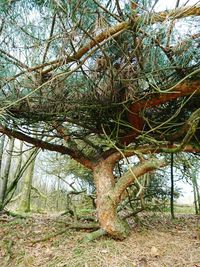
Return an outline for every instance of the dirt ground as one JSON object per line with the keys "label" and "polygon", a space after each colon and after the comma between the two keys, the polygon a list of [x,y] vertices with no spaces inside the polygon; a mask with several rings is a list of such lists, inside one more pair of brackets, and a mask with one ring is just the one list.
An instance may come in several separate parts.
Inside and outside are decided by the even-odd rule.
{"label": "dirt ground", "polygon": [[40,215],[35,214],[23,219],[16,218],[4,215],[0,217],[0,267],[13,267],[17,266],[24,267],[34,266],[43,267],[65,267],[144,267],[200,267],[200,226],[199,217],[192,215],[179,215],[175,221],[171,222],[168,215],[162,214],[142,214],[137,219],[137,224],[134,220],[130,220],[132,228],[130,236],[125,241],[115,241],[106,236],[92,242],[86,243],[79,242],[87,234],[85,230],[79,231],[66,229],[66,222],[70,218],[58,216]]}

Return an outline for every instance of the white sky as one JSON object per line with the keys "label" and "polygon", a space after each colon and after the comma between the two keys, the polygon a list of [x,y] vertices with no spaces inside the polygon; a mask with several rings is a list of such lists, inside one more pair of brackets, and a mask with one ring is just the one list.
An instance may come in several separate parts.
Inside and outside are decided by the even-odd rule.
{"label": "white sky", "polygon": [[[176,4],[176,0],[160,0],[157,4],[155,8],[157,12],[158,11],[161,11],[166,9],[170,9],[174,8]],[[195,5],[200,4],[200,0],[188,0],[190,1],[184,0],[180,0],[180,2],[179,6],[183,6],[188,1],[187,6],[191,5]]]}
{"label": "white sky", "polygon": [[[193,192],[192,186],[188,183],[180,181],[176,182],[176,184],[177,188],[181,188],[181,195],[177,201],[178,204],[187,204],[192,205],[194,201]],[[199,183],[200,181],[198,181],[198,185]]]}

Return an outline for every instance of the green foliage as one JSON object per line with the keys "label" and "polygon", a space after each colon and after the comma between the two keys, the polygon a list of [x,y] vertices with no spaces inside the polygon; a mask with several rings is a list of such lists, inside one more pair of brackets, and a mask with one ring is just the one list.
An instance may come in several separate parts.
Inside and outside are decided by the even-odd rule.
{"label": "green foliage", "polygon": [[[145,193],[146,200],[151,202],[153,198],[159,200],[164,203],[165,202],[169,201],[170,197],[170,193],[169,176],[168,172],[166,170],[161,172],[159,172],[159,171],[151,175],[150,174],[150,179],[149,184]],[[175,190],[174,198],[177,199],[180,195],[180,189],[176,187]]]}

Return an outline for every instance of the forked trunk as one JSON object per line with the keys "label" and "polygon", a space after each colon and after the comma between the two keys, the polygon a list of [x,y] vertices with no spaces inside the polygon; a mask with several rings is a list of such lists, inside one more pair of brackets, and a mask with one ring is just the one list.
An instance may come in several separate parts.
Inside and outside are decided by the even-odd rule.
{"label": "forked trunk", "polygon": [[114,200],[113,195],[113,191],[115,183],[113,173],[113,166],[114,165],[102,162],[95,167],[94,172],[94,177],[96,186],[97,194],[97,200],[96,204],[98,217],[101,228],[105,230],[108,234],[112,236],[113,238],[122,240],[122,239],[126,238],[129,233],[129,227],[128,223],[120,218],[117,213],[117,207],[118,203]]}
{"label": "forked trunk", "polygon": [[127,171],[116,183],[113,173],[113,169],[116,162],[116,158],[111,156],[105,160],[101,160],[93,169],[94,173],[94,177],[97,193],[97,200],[96,204],[98,217],[101,228],[105,230],[108,234],[112,236],[113,238],[122,240],[122,239],[126,238],[129,233],[130,229],[128,223],[122,220],[117,213],[117,207],[120,202],[127,187],[131,185],[138,177],[143,175],[148,172],[156,169],[167,164],[164,161],[155,159],[148,160],[139,164],[132,168]]}

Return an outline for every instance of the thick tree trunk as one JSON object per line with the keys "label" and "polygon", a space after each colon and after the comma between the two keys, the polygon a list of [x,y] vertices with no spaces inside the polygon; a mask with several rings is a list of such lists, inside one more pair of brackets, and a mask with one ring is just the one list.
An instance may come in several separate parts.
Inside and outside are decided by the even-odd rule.
{"label": "thick tree trunk", "polygon": [[119,217],[117,213],[117,207],[118,203],[114,201],[113,196],[113,192],[115,183],[113,173],[113,164],[102,161],[99,165],[95,167],[94,172],[94,176],[96,187],[97,193],[97,197],[96,204],[98,217],[101,228],[103,229],[114,238],[119,239],[123,239],[127,236],[129,232],[129,228],[128,224]]}
{"label": "thick tree trunk", "polygon": [[100,227],[113,237],[113,238],[122,240],[122,239],[126,238],[129,233],[130,229],[128,223],[120,218],[117,212],[117,207],[121,201],[123,194],[127,187],[131,185],[138,177],[148,172],[156,169],[164,165],[163,161],[153,160],[149,161],[139,164],[131,169],[127,172],[116,182],[115,181],[113,173],[113,169],[115,164],[115,160],[112,156],[106,160],[102,160],[93,168],[94,174],[94,179],[96,187],[97,193],[97,201],[96,201],[98,220],[99,218]]}

